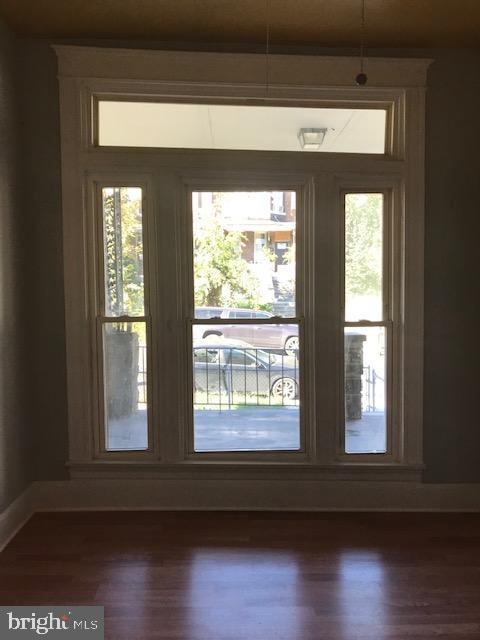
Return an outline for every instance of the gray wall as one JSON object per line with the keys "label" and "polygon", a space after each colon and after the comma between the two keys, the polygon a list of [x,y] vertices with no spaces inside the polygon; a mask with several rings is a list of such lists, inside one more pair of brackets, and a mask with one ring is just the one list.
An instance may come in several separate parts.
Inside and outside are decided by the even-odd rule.
{"label": "gray wall", "polygon": [[23,255],[24,239],[21,200],[18,143],[18,104],[16,100],[14,42],[8,30],[0,22],[0,513],[30,482],[30,440],[28,430],[29,421],[25,411],[29,400],[26,353],[26,334],[25,309],[22,303],[24,292],[28,290],[28,282],[25,276]]}
{"label": "gray wall", "polygon": [[425,372],[424,433],[426,470],[425,479],[432,482],[480,482],[480,343],[479,339],[480,277],[480,153],[480,51],[456,52],[441,55],[430,71],[427,113],[425,292]]}
{"label": "gray wall", "polygon": [[61,188],[58,85],[56,75],[56,58],[54,52],[46,43],[20,43],[17,56],[22,81],[20,91],[22,125],[21,130],[23,183],[25,187],[25,217],[28,223],[28,281],[36,284],[28,293],[28,310],[30,321],[29,363],[33,382],[31,391],[33,442],[37,454],[33,462],[33,471],[37,479],[60,479],[68,476],[65,464],[67,456],[67,427],[66,368],[63,281]]}
{"label": "gray wall", "polygon": [[[479,81],[480,55],[478,51],[381,51],[393,55],[418,55],[437,59],[430,69],[427,103],[426,193],[425,354],[425,480],[429,482],[480,482],[480,421],[478,413],[478,368],[480,361],[476,331],[478,327],[475,305],[479,302],[478,225],[480,194],[480,171],[478,149],[480,138],[480,88]],[[30,301],[30,310],[34,315],[31,362],[35,377],[35,426],[39,456],[37,475],[41,479],[63,477],[66,447],[65,342],[63,310],[58,111],[55,56],[44,42],[24,41],[21,48],[21,66],[24,79],[23,112],[26,157],[27,213],[31,231],[31,276],[36,286]],[[140,43],[106,43],[110,46],[144,46]]]}

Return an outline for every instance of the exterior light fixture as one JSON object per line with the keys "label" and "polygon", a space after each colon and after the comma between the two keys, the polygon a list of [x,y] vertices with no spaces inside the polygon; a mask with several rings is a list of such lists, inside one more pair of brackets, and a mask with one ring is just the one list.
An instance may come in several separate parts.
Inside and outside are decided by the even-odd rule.
{"label": "exterior light fixture", "polygon": [[327,128],[303,128],[299,130],[298,137],[302,149],[306,151],[318,151],[323,143],[325,136],[327,132]]}

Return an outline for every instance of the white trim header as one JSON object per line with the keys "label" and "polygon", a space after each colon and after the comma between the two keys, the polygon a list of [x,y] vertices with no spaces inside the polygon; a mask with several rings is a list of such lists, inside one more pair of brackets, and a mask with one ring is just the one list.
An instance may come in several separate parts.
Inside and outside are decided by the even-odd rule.
{"label": "white trim header", "polygon": [[[58,57],[60,77],[136,80],[165,82],[214,83],[266,85],[266,58],[264,54],[221,53],[103,48],[63,45],[53,45]],[[359,70],[359,57],[284,55],[270,55],[268,59],[268,84],[276,87],[283,85],[309,87],[355,87],[355,78]],[[365,87],[356,87],[360,95],[366,95],[372,87],[423,87],[426,83],[426,74],[432,59],[371,57],[365,60],[365,68],[369,81]]]}

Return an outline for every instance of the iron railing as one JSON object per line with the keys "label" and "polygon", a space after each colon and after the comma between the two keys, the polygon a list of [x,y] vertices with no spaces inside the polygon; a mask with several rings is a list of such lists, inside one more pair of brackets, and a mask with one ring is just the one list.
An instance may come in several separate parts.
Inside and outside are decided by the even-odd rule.
{"label": "iron railing", "polygon": [[[376,412],[380,410],[384,410],[384,378],[380,377],[373,366],[368,365],[363,367],[362,384],[362,410],[367,413],[372,412]],[[380,392],[382,392],[382,397],[380,396]]]}
{"label": "iron railing", "polygon": [[208,346],[194,347],[193,352],[194,386],[194,403],[197,408],[214,406],[219,408],[237,406],[299,406],[299,377],[298,354],[294,353],[290,355],[268,352],[262,349],[250,347],[227,347],[213,344]]}
{"label": "iron railing", "polygon": [[[194,403],[197,409],[203,406],[225,408],[236,406],[299,406],[299,374],[298,353],[287,355],[256,348],[226,347],[213,345],[194,348]],[[371,365],[363,366],[362,387],[362,409],[366,412],[374,412],[383,409],[383,397],[380,401],[379,391],[383,390],[384,380]],[[138,364],[138,396],[140,405],[146,405],[147,397],[147,367],[146,346],[140,346]]]}

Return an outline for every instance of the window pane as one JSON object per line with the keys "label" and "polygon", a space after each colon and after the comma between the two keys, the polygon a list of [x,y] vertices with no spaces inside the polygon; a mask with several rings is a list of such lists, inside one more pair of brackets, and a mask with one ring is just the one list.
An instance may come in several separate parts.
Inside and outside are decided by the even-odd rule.
{"label": "window pane", "polygon": [[194,248],[194,290],[196,318],[255,318],[258,311],[264,311],[267,318],[271,315],[289,317],[295,317],[296,204],[296,192],[288,191],[274,192],[193,192],[192,201]]}
{"label": "window pane", "polygon": [[273,325],[193,325],[194,423],[194,448],[197,452],[208,451],[298,450],[300,446],[299,405],[300,378],[299,373],[298,328],[297,324]]}
{"label": "window pane", "polygon": [[385,331],[383,327],[350,327],[345,329],[345,447],[346,453],[385,453],[387,448],[386,407],[386,374]]}
{"label": "window pane", "polygon": [[119,316],[123,315],[136,316],[144,315],[144,282],[143,259],[142,198],[142,189],[134,187],[102,188],[105,280],[105,315],[110,316]]}
{"label": "window pane", "polygon": [[105,415],[106,445],[107,450],[142,450],[148,448],[147,393],[147,364],[146,325],[142,321],[133,323],[113,323],[105,324],[103,329],[104,363]]}
{"label": "window pane", "polygon": [[100,100],[99,105],[99,144],[109,146],[214,149],[261,150],[305,152],[369,153],[380,154],[385,153],[386,109],[368,109],[226,105],[113,101]]}
{"label": "window pane", "polygon": [[377,321],[383,319],[382,304],[383,238],[383,194],[347,194],[345,198],[345,320],[353,322],[364,320]]}

